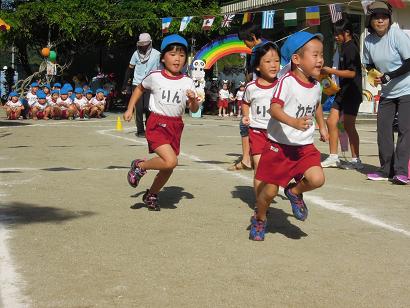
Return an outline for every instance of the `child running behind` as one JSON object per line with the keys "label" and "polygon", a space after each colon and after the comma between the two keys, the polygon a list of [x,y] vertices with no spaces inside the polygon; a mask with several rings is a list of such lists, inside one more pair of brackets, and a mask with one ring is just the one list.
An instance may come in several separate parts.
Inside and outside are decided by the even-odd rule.
{"label": "child running behind", "polygon": [[[327,140],[328,136],[321,106],[321,86],[313,77],[318,78],[323,64],[323,36],[302,31],[291,35],[285,42],[281,49],[281,58],[286,70],[291,67],[290,71],[281,76],[275,88],[270,109],[271,118],[268,125],[268,135],[269,141],[265,146],[261,156],[255,178],[260,181],[260,192],[257,197],[257,212],[251,220],[250,239],[257,241],[264,241],[267,218],[267,210],[273,198],[277,195],[279,186],[285,187],[285,194],[290,201],[295,218],[303,221],[307,218],[308,210],[303,198],[303,193],[321,187],[324,183],[325,179],[320,159],[320,153],[313,144],[313,138],[315,127],[312,119],[315,115],[322,141]],[[295,179],[296,183],[289,184],[291,179]]]}
{"label": "child running behind", "polygon": [[[280,67],[280,59],[279,48],[272,42],[267,42],[255,49],[255,54],[253,66],[257,79],[248,83],[245,90],[244,99],[242,108],[243,112],[243,123],[249,127],[249,136],[251,155],[253,162],[255,174],[258,166],[261,154],[268,140],[267,133],[267,127],[270,119],[269,110],[274,88],[276,84],[277,80],[276,76]],[[259,192],[260,181],[254,178],[254,188],[256,198]]]}
{"label": "child running behind", "polygon": [[186,65],[187,59],[188,43],[183,37],[173,34],[164,38],[161,44],[161,51],[160,60],[164,66],[163,70],[151,72],[133,92],[129,102],[127,110],[124,114],[124,120],[131,121],[135,106],[146,89],[151,92],[152,98],[149,103],[150,115],[147,122],[146,136],[150,153],[155,153],[159,156],[148,160],[137,159],[132,162],[127,177],[129,184],[133,187],[137,187],[142,177],[146,174],[147,170],[159,170],[150,188],[146,190],[142,198],[149,210],[159,211],[160,207],[158,203],[158,193],[167,182],[178,163],[178,157],[180,150],[180,140],[184,125],[182,119],[186,106],[193,112],[198,112],[199,104],[196,97],[194,81],[182,73],[182,69]]}

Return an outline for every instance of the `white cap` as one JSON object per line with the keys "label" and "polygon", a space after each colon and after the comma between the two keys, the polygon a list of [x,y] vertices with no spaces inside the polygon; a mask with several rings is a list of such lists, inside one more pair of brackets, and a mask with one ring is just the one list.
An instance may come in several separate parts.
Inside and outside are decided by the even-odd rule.
{"label": "white cap", "polygon": [[139,35],[139,39],[137,43],[138,46],[145,46],[150,44],[152,40],[151,41],[151,37],[150,34],[146,33],[142,33]]}

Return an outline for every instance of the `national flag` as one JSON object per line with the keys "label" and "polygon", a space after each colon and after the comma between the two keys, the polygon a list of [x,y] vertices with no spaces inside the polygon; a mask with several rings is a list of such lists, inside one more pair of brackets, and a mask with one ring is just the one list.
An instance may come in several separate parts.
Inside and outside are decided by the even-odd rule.
{"label": "national flag", "polygon": [[210,30],[215,19],[215,16],[205,16],[203,17],[204,19],[202,27],[202,30],[207,31],[209,31]]}
{"label": "national flag", "polygon": [[388,0],[388,1],[393,7],[398,8],[405,8],[406,6],[406,5],[403,0]]}
{"label": "national flag", "polygon": [[264,11],[262,15],[262,26],[261,24],[262,29],[273,29],[274,27],[274,19],[275,11],[273,10],[269,10],[271,11]]}
{"label": "national flag", "polygon": [[286,9],[284,13],[284,23],[285,27],[292,26],[297,26],[297,11],[295,10]]}
{"label": "national flag", "polygon": [[315,26],[320,25],[320,13],[319,6],[311,6],[306,8],[306,25],[309,26]]}
{"label": "national flag", "polygon": [[235,14],[228,14],[224,15],[221,25],[221,27],[230,27],[233,20],[235,16]]}
{"label": "national flag", "polygon": [[185,30],[192,19],[194,17],[190,16],[186,16],[182,18],[179,31],[181,32]]}
{"label": "national flag", "polygon": [[162,33],[164,34],[168,33],[169,28],[172,20],[172,17],[164,17],[166,18],[162,18]]}
{"label": "national flag", "polygon": [[331,16],[332,23],[336,23],[338,20],[342,19],[342,8],[341,4],[330,4],[329,7],[329,9]]}
{"label": "national flag", "polygon": [[243,16],[242,24],[246,23],[247,22],[251,22],[253,17],[252,13],[246,12],[245,12]]}
{"label": "national flag", "polygon": [[361,1],[361,2],[363,9],[364,13],[367,14],[367,8],[370,4],[374,2],[373,0],[365,0]]}

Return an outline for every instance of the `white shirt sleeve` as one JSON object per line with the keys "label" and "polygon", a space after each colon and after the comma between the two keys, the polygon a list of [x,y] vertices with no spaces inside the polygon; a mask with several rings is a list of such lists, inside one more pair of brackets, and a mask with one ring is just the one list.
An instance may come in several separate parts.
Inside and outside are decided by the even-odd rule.
{"label": "white shirt sleeve", "polygon": [[292,78],[286,77],[280,79],[276,86],[274,90],[273,95],[271,102],[271,105],[275,103],[280,105],[283,107],[286,103],[288,101],[289,91],[289,83],[291,79]]}
{"label": "white shirt sleeve", "polygon": [[244,103],[251,104],[251,97],[250,88],[248,87],[246,87],[245,94],[244,92],[243,99]]}
{"label": "white shirt sleeve", "polygon": [[152,77],[153,79],[153,74],[148,74],[143,80],[141,83],[144,89],[145,89],[151,90],[152,88],[152,84],[153,82]]}

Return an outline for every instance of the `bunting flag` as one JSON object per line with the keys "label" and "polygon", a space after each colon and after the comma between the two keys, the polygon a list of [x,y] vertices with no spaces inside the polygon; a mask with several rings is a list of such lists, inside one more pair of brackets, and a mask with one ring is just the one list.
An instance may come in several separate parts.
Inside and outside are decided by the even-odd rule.
{"label": "bunting flag", "polygon": [[273,29],[274,27],[274,19],[275,11],[273,10],[269,10],[271,11],[264,11],[262,15],[262,23],[261,28],[264,29]]}
{"label": "bunting flag", "polygon": [[210,30],[215,19],[215,16],[203,16],[204,20],[203,21],[202,30],[207,31],[209,31]]}
{"label": "bunting flag", "polygon": [[235,16],[235,14],[228,14],[224,15],[221,25],[221,27],[230,27],[233,20]]}
{"label": "bunting flag", "polygon": [[168,33],[169,28],[172,20],[172,17],[164,17],[166,18],[162,18],[162,33],[164,34]]}
{"label": "bunting flag", "polygon": [[403,0],[388,0],[388,2],[393,6],[391,7],[400,8],[405,8],[406,6],[406,5]]}
{"label": "bunting flag", "polygon": [[341,4],[330,4],[329,7],[329,9],[331,16],[332,23],[336,23],[338,20],[342,19],[342,8]]}
{"label": "bunting flag", "polygon": [[320,13],[319,6],[312,6],[306,8],[306,25],[309,26],[315,26],[320,25]]}
{"label": "bunting flag", "polygon": [[252,13],[246,12],[245,12],[243,16],[242,24],[246,23],[247,22],[251,22],[252,20]]}
{"label": "bunting flag", "polygon": [[192,19],[194,17],[190,16],[186,16],[182,18],[179,31],[181,32],[185,30]]}
{"label": "bunting flag", "polygon": [[285,27],[292,26],[297,26],[297,11],[295,10],[285,10],[284,15],[284,23]]}
{"label": "bunting flag", "polygon": [[11,27],[6,22],[1,19],[0,20],[0,31],[1,31],[5,32],[10,30]]}

